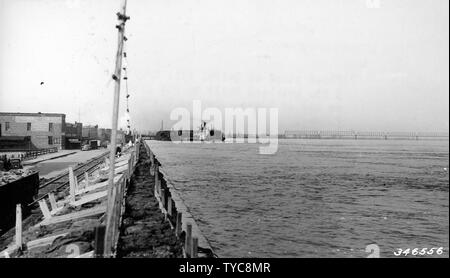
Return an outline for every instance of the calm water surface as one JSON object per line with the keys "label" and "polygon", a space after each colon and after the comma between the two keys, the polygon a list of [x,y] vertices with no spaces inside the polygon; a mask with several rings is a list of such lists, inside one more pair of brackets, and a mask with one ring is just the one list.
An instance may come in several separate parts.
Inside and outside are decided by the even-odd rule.
{"label": "calm water surface", "polygon": [[147,141],[161,162],[170,182],[179,192],[203,233],[220,257],[366,257],[365,246],[374,243],[380,247],[381,257],[392,257],[396,248],[418,248],[445,247],[443,256],[448,258],[449,236],[449,145],[447,141],[390,141],[348,140],[292,140],[279,140],[278,152],[273,155],[259,155],[257,144],[229,144],[225,143],[207,144],[176,144],[169,142]]}

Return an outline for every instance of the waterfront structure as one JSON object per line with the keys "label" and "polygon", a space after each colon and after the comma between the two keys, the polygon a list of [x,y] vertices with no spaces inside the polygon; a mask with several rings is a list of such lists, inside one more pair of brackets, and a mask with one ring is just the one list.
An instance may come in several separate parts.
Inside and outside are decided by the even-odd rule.
{"label": "waterfront structure", "polygon": [[353,139],[357,140],[361,139],[384,140],[448,140],[449,134],[448,132],[389,132],[342,130],[299,130],[297,131],[285,131],[284,135],[280,136],[280,138],[291,139]]}
{"label": "waterfront structure", "polygon": [[24,141],[28,142],[27,149],[42,149],[55,147],[59,149],[65,149],[65,121],[66,115],[61,113],[34,113],[0,112],[0,137],[16,138],[20,141]]}

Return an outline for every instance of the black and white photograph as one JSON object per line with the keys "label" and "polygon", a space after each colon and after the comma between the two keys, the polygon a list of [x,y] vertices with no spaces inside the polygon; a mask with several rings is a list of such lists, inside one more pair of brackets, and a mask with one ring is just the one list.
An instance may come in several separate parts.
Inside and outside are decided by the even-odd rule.
{"label": "black and white photograph", "polygon": [[213,277],[220,273],[278,273],[273,259],[350,259],[449,258],[449,0],[0,0],[0,261],[18,258],[166,259],[173,263],[171,272]]}

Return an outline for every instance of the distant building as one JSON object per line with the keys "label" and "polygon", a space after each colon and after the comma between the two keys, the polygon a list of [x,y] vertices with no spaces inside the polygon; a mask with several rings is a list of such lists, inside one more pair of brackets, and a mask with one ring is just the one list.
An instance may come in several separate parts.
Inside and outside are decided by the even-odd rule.
{"label": "distant building", "polygon": [[0,137],[14,137],[20,141],[24,141],[28,142],[28,149],[39,149],[56,147],[59,149],[65,149],[65,120],[66,116],[65,114],[51,113],[14,113],[0,112]]}
{"label": "distant building", "polygon": [[79,149],[81,148],[82,138],[82,130],[83,128],[82,123],[74,122],[76,123],[66,123],[65,134],[66,141],[65,144],[66,149]]}
{"label": "distant building", "polygon": [[82,126],[82,139],[83,141],[98,140],[98,125],[93,126],[93,125]]}
{"label": "distant building", "polygon": [[111,129],[102,128],[98,128],[98,140],[101,140],[103,142],[109,142],[111,138]]}
{"label": "distant building", "polygon": [[125,144],[126,142],[125,133],[122,129],[118,129],[120,130],[117,130],[116,139],[117,137],[116,142],[118,144]]}

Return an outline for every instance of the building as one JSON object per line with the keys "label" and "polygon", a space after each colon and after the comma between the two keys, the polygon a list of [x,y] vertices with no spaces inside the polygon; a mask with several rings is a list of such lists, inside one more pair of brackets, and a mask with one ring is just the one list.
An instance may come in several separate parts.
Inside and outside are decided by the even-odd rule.
{"label": "building", "polygon": [[99,128],[98,131],[98,139],[102,141],[103,142],[110,142],[111,136],[111,129],[103,128]]}
{"label": "building", "polygon": [[81,149],[82,137],[82,127],[83,129],[82,123],[76,122],[74,123],[66,123],[65,132],[65,139],[66,137],[65,145],[66,149]]}
{"label": "building", "polygon": [[66,115],[57,113],[14,113],[0,112],[0,137],[9,137],[22,138],[23,141],[28,141],[28,149],[40,149],[56,147],[59,149],[65,149],[65,121]]}
{"label": "building", "polygon": [[82,126],[82,138],[83,142],[87,142],[91,140],[98,140],[98,125],[93,126],[93,125]]}
{"label": "building", "polygon": [[119,144],[126,144],[126,140],[125,133],[122,129],[118,129],[116,135],[116,143]]}

